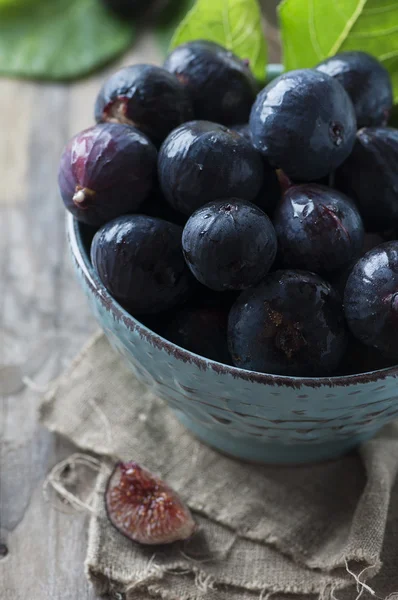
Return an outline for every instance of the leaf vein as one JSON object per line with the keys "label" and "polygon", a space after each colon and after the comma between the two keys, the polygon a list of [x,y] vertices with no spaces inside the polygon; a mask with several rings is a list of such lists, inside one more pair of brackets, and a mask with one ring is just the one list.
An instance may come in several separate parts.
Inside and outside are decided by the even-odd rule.
{"label": "leaf vein", "polygon": [[397,4],[394,4],[383,7],[364,8],[363,13],[367,15],[374,14],[380,14],[386,12],[388,12],[397,8]]}
{"label": "leaf vein", "polygon": [[323,59],[323,54],[319,44],[316,31],[314,11],[314,0],[308,0],[309,22],[310,35],[313,47],[319,59]]}
{"label": "leaf vein", "polygon": [[384,36],[389,35],[398,31],[398,26],[394,26],[394,27],[387,29],[368,32],[357,32],[351,33],[351,38],[369,38],[380,37]]}
{"label": "leaf vein", "polygon": [[362,11],[367,1],[368,0],[359,0],[357,7],[350,18],[348,20],[344,28],[334,44],[328,53],[328,57],[333,55],[336,54],[341,47],[343,43],[348,36],[352,28],[356,22]]}
{"label": "leaf vein", "polygon": [[387,60],[391,58],[398,57],[398,50],[394,50],[394,51],[389,52],[379,56],[379,60],[382,61],[383,61]]}

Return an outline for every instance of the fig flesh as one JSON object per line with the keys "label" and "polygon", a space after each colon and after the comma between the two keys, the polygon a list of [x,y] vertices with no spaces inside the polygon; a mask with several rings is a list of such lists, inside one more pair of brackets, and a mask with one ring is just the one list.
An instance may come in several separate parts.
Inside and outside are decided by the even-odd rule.
{"label": "fig flesh", "polygon": [[135,462],[120,462],[115,467],[109,479],[105,495],[105,502],[108,518],[117,530],[131,540],[140,544],[148,545],[167,544],[187,539],[195,532],[196,525],[188,508],[171,488],[159,478]]}

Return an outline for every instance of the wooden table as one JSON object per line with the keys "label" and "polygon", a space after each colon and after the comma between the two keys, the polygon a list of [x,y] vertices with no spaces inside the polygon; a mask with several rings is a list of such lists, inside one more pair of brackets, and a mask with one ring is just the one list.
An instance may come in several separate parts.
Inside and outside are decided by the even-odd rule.
{"label": "wooden table", "polygon": [[[67,514],[56,509],[44,499],[42,491],[43,482],[51,467],[74,450],[71,446],[38,425],[37,412],[46,384],[59,375],[96,327],[85,300],[72,272],[65,236],[65,213],[57,188],[58,161],[64,144],[75,133],[93,123],[93,102],[106,71],[73,85],[56,85],[6,80],[0,80],[0,598],[6,600],[92,600],[96,597],[85,579],[83,568],[86,548],[87,517],[81,513]],[[160,57],[150,35],[145,35],[119,64],[138,62],[159,62]],[[276,59],[277,46],[275,40],[271,47],[271,61]],[[109,71],[117,69],[114,63]]]}

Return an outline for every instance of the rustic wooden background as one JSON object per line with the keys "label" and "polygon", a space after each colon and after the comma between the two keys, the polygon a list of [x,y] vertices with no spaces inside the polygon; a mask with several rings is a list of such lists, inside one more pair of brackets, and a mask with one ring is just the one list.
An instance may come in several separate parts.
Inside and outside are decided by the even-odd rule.
{"label": "rustic wooden background", "polygon": [[[92,600],[96,597],[85,579],[83,568],[86,546],[86,516],[80,513],[64,514],[45,501],[42,491],[43,482],[51,467],[74,450],[64,442],[38,425],[37,410],[45,386],[62,371],[96,327],[85,300],[72,272],[65,240],[65,213],[57,190],[57,171],[59,158],[65,142],[78,131],[93,124],[93,103],[101,82],[109,71],[115,70],[118,65],[112,65],[111,69],[72,85],[56,85],[7,80],[0,80],[0,598],[6,600]],[[161,58],[151,35],[145,34],[120,64],[139,62],[159,62]],[[277,58],[278,46],[274,31],[268,27],[271,62]]]}

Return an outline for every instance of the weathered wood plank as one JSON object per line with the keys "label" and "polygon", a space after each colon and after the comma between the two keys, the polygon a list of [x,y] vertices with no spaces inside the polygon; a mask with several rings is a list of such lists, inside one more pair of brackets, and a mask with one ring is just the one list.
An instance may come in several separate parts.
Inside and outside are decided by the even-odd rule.
{"label": "weathered wood plank", "polygon": [[[1,118],[2,146],[6,148],[0,181],[5,192],[6,202],[1,203],[0,222],[0,254],[2,258],[1,326],[0,333],[1,363],[19,368],[21,374],[28,374],[41,386],[57,375],[94,327],[83,298],[73,280],[65,258],[64,212],[57,196],[56,181],[56,167],[60,152],[69,131],[68,119],[69,91],[62,86],[43,86],[23,83],[1,82],[0,97],[9,99]],[[56,438],[37,425],[37,408],[40,395],[23,386],[22,382],[14,388],[17,393],[2,397],[0,474],[1,480],[1,537],[10,552],[0,563],[0,585],[7,600],[27,598],[91,598],[83,572],[83,563],[85,551],[84,515],[70,516],[59,513],[43,501],[41,486],[49,467],[70,451]],[[21,126],[14,130],[12,116],[15,110],[30,127]],[[75,302],[76,316],[65,312],[65,302]]]}

